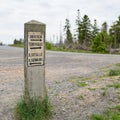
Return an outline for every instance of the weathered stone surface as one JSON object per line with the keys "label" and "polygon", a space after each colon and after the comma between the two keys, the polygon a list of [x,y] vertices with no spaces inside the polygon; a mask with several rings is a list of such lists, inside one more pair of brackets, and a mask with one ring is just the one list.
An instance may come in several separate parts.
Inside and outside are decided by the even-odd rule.
{"label": "weathered stone surface", "polygon": [[24,68],[25,86],[25,98],[28,99],[37,98],[35,99],[43,100],[46,95],[45,78],[45,45],[45,34],[46,28],[45,24],[42,23],[35,20],[28,21],[30,22],[25,23],[24,28],[24,41],[25,39],[24,46]]}

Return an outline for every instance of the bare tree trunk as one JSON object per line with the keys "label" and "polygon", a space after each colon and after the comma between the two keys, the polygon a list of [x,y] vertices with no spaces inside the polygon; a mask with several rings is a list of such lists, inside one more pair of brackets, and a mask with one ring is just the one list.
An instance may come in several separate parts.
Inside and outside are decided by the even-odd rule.
{"label": "bare tree trunk", "polygon": [[116,31],[115,29],[114,38],[114,47],[116,50],[117,46],[117,36]]}

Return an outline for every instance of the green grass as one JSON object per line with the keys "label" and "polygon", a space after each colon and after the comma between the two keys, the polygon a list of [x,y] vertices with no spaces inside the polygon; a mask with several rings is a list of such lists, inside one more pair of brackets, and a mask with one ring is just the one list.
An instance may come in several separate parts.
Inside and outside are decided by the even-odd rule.
{"label": "green grass", "polygon": [[101,92],[102,96],[105,96],[107,92],[107,88],[101,88],[102,91]]}
{"label": "green grass", "polygon": [[105,96],[106,94],[106,90],[102,91],[102,96]]}
{"label": "green grass", "polygon": [[68,52],[72,52],[85,53],[92,53],[92,51],[84,50],[72,49],[68,49],[55,47],[53,47],[50,49],[48,50],[57,51]]}
{"label": "green grass", "polygon": [[83,100],[84,98],[84,96],[83,95],[79,95],[78,98],[79,100]]}
{"label": "green grass", "polygon": [[87,86],[87,83],[83,81],[77,81],[76,83],[78,87],[83,87]]}
{"label": "green grass", "polygon": [[109,87],[113,87],[117,89],[119,89],[120,87],[120,83],[114,83],[106,86]]}
{"label": "green grass", "polygon": [[[84,87],[88,85],[88,80],[90,80],[90,78],[76,77],[78,78],[72,78],[71,77],[70,82],[73,83],[79,87]],[[91,80],[91,82],[92,82],[92,81]]]}
{"label": "green grass", "polygon": [[66,49],[65,46],[61,47],[55,47],[53,46],[49,49],[47,50],[56,51],[68,52],[72,52],[83,53],[89,53],[102,54],[108,54],[108,52],[93,52],[92,50],[88,50],[76,49],[71,49],[73,48]]}
{"label": "green grass", "polygon": [[117,70],[110,70],[109,72],[109,76],[116,76],[120,75],[120,69],[115,69]]}
{"label": "green grass", "polygon": [[115,106],[117,107],[111,108],[105,111],[104,115],[100,114],[93,114],[90,116],[90,120],[120,120],[120,105]]}
{"label": "green grass", "polygon": [[26,103],[27,102],[23,99],[19,101],[15,107],[15,116],[16,120],[49,120],[51,116],[51,106],[49,102],[48,103],[48,99],[47,96],[45,100],[41,102],[38,100],[33,100],[33,99]]}
{"label": "green grass", "polygon": [[116,66],[120,67],[120,63],[118,63],[114,65],[116,65]]}
{"label": "green grass", "polygon": [[120,111],[120,104],[115,107],[115,108]]}
{"label": "green grass", "polygon": [[90,120],[106,120],[102,115],[98,114],[93,114],[90,116]]}
{"label": "green grass", "polygon": [[88,88],[89,90],[94,91],[98,88]]}
{"label": "green grass", "polygon": [[17,47],[24,48],[24,45],[22,44],[12,44],[8,46]]}

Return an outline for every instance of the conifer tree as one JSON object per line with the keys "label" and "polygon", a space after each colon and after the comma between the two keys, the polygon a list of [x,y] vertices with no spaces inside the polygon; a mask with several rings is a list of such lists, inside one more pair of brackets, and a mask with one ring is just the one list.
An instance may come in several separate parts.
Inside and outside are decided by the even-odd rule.
{"label": "conifer tree", "polygon": [[92,37],[91,26],[90,20],[88,16],[86,15],[84,15],[82,19],[82,35],[83,45],[84,49],[85,49],[90,46]]}
{"label": "conifer tree", "polygon": [[107,29],[108,27],[107,22],[104,22],[102,25],[101,33],[102,32],[103,32],[107,33]]}
{"label": "conifer tree", "polygon": [[96,38],[97,33],[98,35],[99,29],[97,25],[97,20],[95,19],[93,24],[92,27],[92,32],[93,40],[95,36]]}
{"label": "conifer tree", "polygon": [[82,44],[83,43],[82,36],[82,24],[80,16],[80,10],[78,8],[77,13],[76,25],[77,27],[76,31],[77,33],[77,40],[79,44]]}
{"label": "conifer tree", "polygon": [[94,38],[92,46],[92,51],[97,53],[101,52],[99,53],[102,53],[106,52],[104,41],[104,36],[102,32],[100,33]]}
{"label": "conifer tree", "polygon": [[110,33],[111,39],[112,37],[113,44],[113,48],[119,48],[120,46],[119,47],[120,43],[120,17],[119,15],[118,20],[115,21],[111,27],[109,31]]}
{"label": "conifer tree", "polygon": [[70,27],[70,23],[69,19],[66,19],[64,28],[65,34],[65,43],[66,47],[71,47],[73,42],[72,34],[70,29],[71,25]]}

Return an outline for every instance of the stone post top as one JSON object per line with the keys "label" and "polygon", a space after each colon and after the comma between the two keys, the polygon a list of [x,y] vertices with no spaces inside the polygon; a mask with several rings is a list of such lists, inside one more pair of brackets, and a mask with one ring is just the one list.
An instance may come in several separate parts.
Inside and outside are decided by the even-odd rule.
{"label": "stone post top", "polygon": [[27,24],[36,24],[45,25],[45,24],[36,20],[31,20],[31,21],[24,23]]}

